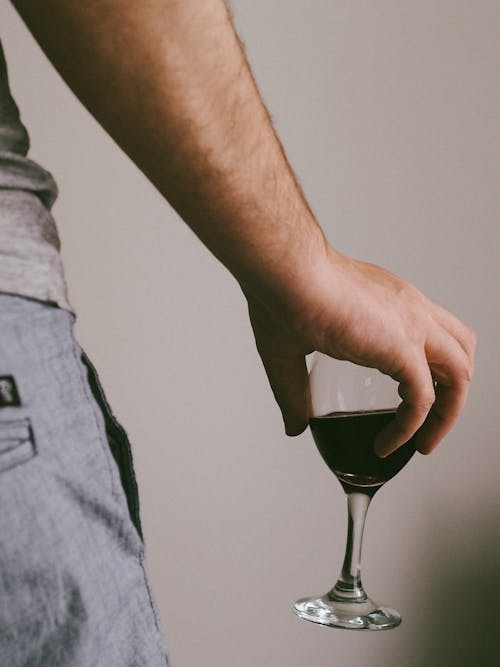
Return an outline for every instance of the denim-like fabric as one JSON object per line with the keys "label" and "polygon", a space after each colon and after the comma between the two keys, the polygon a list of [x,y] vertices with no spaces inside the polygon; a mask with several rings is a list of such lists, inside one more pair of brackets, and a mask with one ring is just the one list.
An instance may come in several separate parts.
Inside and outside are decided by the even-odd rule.
{"label": "denim-like fabric", "polygon": [[[164,667],[168,665],[166,643],[159,627],[157,609],[151,594],[144,566],[144,548],[139,511],[139,502],[130,445],[125,433],[111,414],[95,371],[73,336],[74,316],[68,311],[20,297],[0,294],[0,386],[0,471],[0,667]],[[10,405],[10,377],[14,378],[22,405]]]}

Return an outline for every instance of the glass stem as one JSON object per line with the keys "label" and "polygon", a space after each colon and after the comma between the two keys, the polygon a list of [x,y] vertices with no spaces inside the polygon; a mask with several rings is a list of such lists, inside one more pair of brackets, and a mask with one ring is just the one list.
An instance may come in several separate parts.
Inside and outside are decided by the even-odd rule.
{"label": "glass stem", "polygon": [[372,497],[364,493],[353,492],[347,494],[348,510],[348,526],[346,550],[341,575],[336,584],[329,594],[332,599],[348,602],[368,600],[361,581],[361,554],[363,534],[367,511]]}

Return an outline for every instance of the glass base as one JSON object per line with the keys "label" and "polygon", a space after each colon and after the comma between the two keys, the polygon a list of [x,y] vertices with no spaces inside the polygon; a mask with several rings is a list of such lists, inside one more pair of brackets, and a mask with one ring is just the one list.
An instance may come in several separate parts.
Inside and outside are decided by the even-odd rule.
{"label": "glass base", "polygon": [[302,619],[317,623],[325,626],[357,630],[384,630],[397,627],[401,622],[401,617],[397,611],[385,607],[381,607],[368,598],[362,601],[338,601],[332,600],[331,595],[327,594],[318,598],[302,598],[296,601],[292,608],[295,614]]}

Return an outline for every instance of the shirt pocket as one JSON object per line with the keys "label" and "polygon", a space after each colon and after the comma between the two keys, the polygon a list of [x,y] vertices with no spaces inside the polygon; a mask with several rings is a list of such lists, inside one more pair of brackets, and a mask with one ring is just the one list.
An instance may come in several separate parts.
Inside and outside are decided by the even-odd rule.
{"label": "shirt pocket", "polygon": [[36,455],[36,449],[32,426],[29,417],[20,419],[0,421],[0,473],[22,463],[27,462]]}

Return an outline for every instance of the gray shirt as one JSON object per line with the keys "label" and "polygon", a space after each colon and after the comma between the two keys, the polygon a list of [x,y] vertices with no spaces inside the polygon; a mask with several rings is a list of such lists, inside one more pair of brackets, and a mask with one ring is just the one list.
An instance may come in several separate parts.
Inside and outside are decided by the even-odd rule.
{"label": "gray shirt", "polygon": [[57,186],[51,174],[27,157],[29,146],[29,136],[20,119],[19,112],[9,90],[6,65],[3,50],[0,42],[0,292],[10,293],[56,304],[60,307],[72,311],[68,299],[60,252],[60,244],[55,223],[50,211],[57,196]]}

